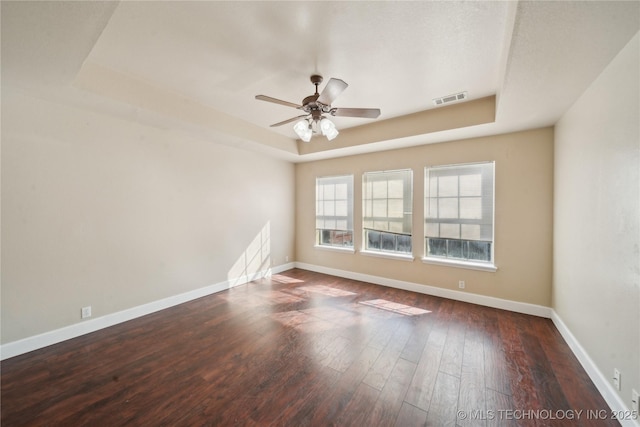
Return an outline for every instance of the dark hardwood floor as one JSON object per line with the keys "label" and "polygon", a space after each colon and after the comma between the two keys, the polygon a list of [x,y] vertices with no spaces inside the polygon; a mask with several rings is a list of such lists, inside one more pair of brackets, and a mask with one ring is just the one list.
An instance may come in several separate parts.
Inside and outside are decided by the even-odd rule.
{"label": "dark hardwood floor", "polygon": [[155,426],[247,425],[252,426],[317,426],[334,425],[357,426],[497,426],[612,426],[620,424],[608,417],[608,407],[550,320],[294,269],[265,279],[184,304],[75,339],[6,360],[1,363],[1,423],[3,427],[32,425]]}

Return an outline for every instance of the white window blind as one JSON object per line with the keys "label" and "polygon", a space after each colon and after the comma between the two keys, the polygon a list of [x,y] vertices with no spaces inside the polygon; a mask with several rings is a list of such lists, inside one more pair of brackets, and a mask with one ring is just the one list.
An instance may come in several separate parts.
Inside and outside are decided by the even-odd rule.
{"label": "white window blind", "polygon": [[316,244],[330,246],[340,246],[353,247],[353,175],[346,175],[342,176],[320,177],[316,179]]}
{"label": "white window blind", "polygon": [[494,193],[494,162],[425,168],[425,241],[427,257],[441,257],[474,261],[493,262]]}
{"label": "white window blind", "polygon": [[411,237],[412,233],[412,169],[392,171],[368,172],[363,175],[363,213],[364,249],[368,250],[407,253],[412,253]]}

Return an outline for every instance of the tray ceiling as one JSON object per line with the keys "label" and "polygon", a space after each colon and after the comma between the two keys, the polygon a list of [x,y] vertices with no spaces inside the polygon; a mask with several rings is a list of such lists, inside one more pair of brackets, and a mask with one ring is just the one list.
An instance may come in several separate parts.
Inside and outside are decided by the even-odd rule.
{"label": "tray ceiling", "polygon": [[[2,87],[16,87],[47,97],[152,125],[177,127],[217,141],[262,149],[295,161],[343,155],[553,125],[640,28],[640,4],[631,2],[298,2],[2,2]],[[448,107],[453,115],[465,103],[495,96],[493,119],[438,131],[384,132],[385,140],[355,143],[359,134],[375,123],[367,119],[337,118],[333,120],[345,137],[316,150],[300,149],[291,125],[269,129],[269,125],[301,114],[298,110],[253,99],[259,93],[296,103],[314,92],[308,76],[316,73],[345,80],[350,86],[334,102],[333,106],[380,108],[383,114],[377,120],[396,128],[403,117],[429,117],[429,110]],[[437,108],[431,99],[463,91],[468,91],[468,101]]]}

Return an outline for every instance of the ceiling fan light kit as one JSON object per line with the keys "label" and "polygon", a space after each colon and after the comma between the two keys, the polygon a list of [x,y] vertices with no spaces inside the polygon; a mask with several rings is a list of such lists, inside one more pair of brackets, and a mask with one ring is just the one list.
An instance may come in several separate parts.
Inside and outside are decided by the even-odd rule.
{"label": "ceiling fan light kit", "polygon": [[323,135],[330,141],[334,139],[339,133],[336,128],[334,123],[329,120],[329,119],[324,118],[320,120],[320,128]]}
{"label": "ceiling fan light kit", "polygon": [[305,142],[309,142],[312,136],[313,132],[311,125],[307,120],[301,120],[296,123],[293,127],[293,129],[298,136],[299,136],[301,140]]}
{"label": "ceiling fan light kit", "polygon": [[325,117],[325,114],[333,116],[346,117],[369,118],[376,119],[380,114],[380,109],[362,108],[335,108],[330,105],[349,85],[340,79],[331,78],[321,93],[318,92],[318,86],[324,79],[319,75],[311,75],[310,80],[315,86],[315,93],[304,98],[301,105],[263,95],[256,95],[255,99],[291,107],[304,111],[306,114],[273,124],[269,127],[277,127],[292,122],[297,121],[293,129],[303,142],[309,142],[313,134],[319,132],[314,127],[319,130],[329,141],[333,140],[339,133],[334,123]]}

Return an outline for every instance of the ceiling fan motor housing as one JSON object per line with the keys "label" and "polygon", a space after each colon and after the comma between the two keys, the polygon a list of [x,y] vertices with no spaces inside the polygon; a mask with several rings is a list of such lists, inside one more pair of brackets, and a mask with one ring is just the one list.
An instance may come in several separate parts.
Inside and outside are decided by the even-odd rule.
{"label": "ceiling fan motor housing", "polygon": [[305,107],[309,106],[310,107],[316,106],[316,102],[319,96],[317,93],[316,94],[305,97],[302,102],[302,106]]}
{"label": "ceiling fan motor housing", "polygon": [[[318,122],[322,117],[322,113],[328,111],[330,106],[326,106],[322,103],[318,103],[317,100],[319,98],[318,85],[323,82],[323,77],[315,74],[310,76],[311,83],[315,85],[315,94],[308,96],[303,99],[302,104],[303,110],[312,115],[311,120]],[[327,111],[323,111],[326,109]]]}

